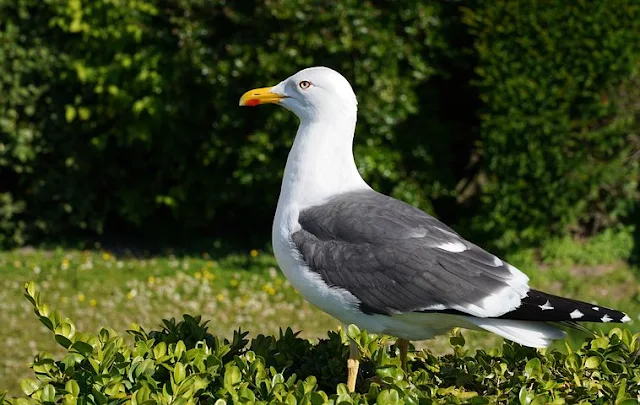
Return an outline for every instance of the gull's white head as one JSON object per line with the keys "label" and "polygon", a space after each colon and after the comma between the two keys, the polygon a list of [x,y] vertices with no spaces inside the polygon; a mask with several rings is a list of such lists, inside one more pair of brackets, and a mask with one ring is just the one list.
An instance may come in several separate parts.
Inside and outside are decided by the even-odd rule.
{"label": "gull's white head", "polygon": [[240,99],[239,106],[256,106],[261,104],[270,103],[278,104],[293,112],[302,121],[310,121],[318,119],[334,117],[344,114],[355,116],[357,109],[357,101],[356,96],[349,82],[339,73],[327,67],[311,67],[300,71],[272,87],[259,88],[246,92]]}

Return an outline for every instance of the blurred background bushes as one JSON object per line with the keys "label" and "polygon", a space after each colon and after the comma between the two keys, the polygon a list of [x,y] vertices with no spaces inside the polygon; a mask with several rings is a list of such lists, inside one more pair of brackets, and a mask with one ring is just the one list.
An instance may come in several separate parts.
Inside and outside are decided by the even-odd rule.
{"label": "blurred background bushes", "polygon": [[[307,66],[324,64],[340,71],[352,82],[359,99],[359,123],[355,151],[363,176],[375,187],[423,208],[484,245],[503,250],[536,243],[551,236],[586,235],[634,222],[633,211],[638,204],[640,169],[640,3],[631,1],[507,1],[441,2],[270,0],[255,1],[193,0],[0,0],[0,245],[12,246],[41,241],[94,237],[176,243],[200,239],[223,239],[237,246],[267,246],[284,163],[298,124],[293,115],[279,108],[238,108],[239,95],[250,88],[272,85]],[[239,235],[251,226],[250,236]]]}

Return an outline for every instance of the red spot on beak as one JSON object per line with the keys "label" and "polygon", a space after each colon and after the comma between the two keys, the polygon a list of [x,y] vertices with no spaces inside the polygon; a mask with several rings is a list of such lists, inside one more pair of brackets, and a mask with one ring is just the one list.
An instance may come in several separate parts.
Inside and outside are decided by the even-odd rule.
{"label": "red spot on beak", "polygon": [[250,99],[246,101],[246,106],[255,106],[260,104],[260,100],[258,99]]}

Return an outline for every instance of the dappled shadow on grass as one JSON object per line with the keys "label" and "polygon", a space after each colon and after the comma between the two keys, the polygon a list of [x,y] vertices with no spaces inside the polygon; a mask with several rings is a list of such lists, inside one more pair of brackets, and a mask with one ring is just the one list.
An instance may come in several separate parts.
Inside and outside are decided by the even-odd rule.
{"label": "dappled shadow on grass", "polygon": [[223,267],[232,269],[253,271],[257,269],[264,270],[278,266],[272,254],[271,245],[253,245],[249,243],[239,243],[234,240],[225,240],[201,237],[166,239],[141,239],[135,236],[117,235],[98,236],[83,234],[73,236],[68,236],[63,239],[53,239],[41,240],[37,245],[20,247],[14,251],[21,255],[28,256],[34,253],[44,253],[52,257],[61,255],[65,252],[81,252],[91,254],[97,254],[106,253],[119,260],[179,260],[197,259],[202,260],[211,260]]}
{"label": "dappled shadow on grass", "polygon": [[[245,254],[252,249],[264,250],[265,246],[238,243],[228,239],[223,240],[210,237],[160,238],[151,239],[133,236],[126,234],[114,234],[103,236],[84,234],[79,234],[56,239],[50,238],[41,240],[33,247],[43,250],[107,250],[116,256],[136,258],[164,257],[172,255],[178,258],[200,256],[205,252],[214,257],[224,257],[237,254]],[[29,249],[29,246],[22,249]]]}

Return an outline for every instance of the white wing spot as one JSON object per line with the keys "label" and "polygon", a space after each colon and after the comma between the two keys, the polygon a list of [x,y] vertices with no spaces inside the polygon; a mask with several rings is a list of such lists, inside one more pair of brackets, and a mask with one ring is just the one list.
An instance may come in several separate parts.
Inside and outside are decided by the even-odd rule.
{"label": "white wing spot", "polygon": [[621,318],[620,322],[624,323],[632,321],[631,320],[631,318],[627,315],[625,314],[623,318]]}
{"label": "white wing spot", "polygon": [[420,309],[420,310],[425,311],[442,311],[448,309],[442,304],[434,304]]}
{"label": "white wing spot", "polygon": [[466,245],[461,242],[457,241],[453,242],[449,242],[436,246],[437,248],[451,252],[456,253],[462,252],[466,250],[468,250],[467,249]]}
{"label": "white wing spot", "polygon": [[539,306],[543,311],[546,310],[553,310],[554,308],[550,303],[548,299],[545,304]]}
{"label": "white wing spot", "polygon": [[495,267],[499,267],[503,265],[503,261],[497,257],[494,256],[494,260],[493,263]]}
{"label": "white wing spot", "polygon": [[577,309],[570,313],[571,320],[572,319],[578,319],[584,316],[584,314],[578,310]]}
{"label": "white wing spot", "polygon": [[591,308],[595,311],[599,311],[601,309],[599,307],[595,306]]}
{"label": "white wing spot", "polygon": [[605,314],[601,319],[602,322],[605,323],[612,321],[612,317],[611,319],[608,315]]}
{"label": "white wing spot", "polygon": [[410,238],[424,238],[427,234],[427,230],[423,228],[420,228],[416,229],[407,236]]}

